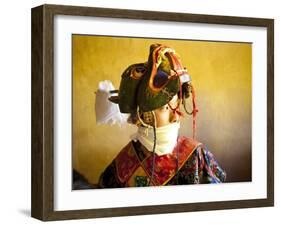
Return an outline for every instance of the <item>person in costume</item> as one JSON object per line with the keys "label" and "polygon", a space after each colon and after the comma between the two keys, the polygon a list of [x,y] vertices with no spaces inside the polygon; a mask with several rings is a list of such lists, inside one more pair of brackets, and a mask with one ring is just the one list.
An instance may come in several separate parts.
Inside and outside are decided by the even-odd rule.
{"label": "person in costume", "polygon": [[[178,185],[208,183],[220,183],[226,181],[226,173],[219,165],[210,151],[201,143],[195,140],[196,118],[197,111],[195,99],[195,90],[191,83],[191,79],[186,69],[182,65],[179,57],[173,49],[160,44],[154,44],[150,46],[148,62],[131,65],[123,72],[119,90],[110,90],[111,95],[109,101],[118,105],[120,112],[129,114],[128,122],[135,124],[138,128],[137,133],[132,136],[132,140],[122,149],[100,176],[98,187],[103,188],[136,187],[151,186]],[[183,115],[182,109],[189,115],[193,116],[193,138],[182,136],[178,136],[180,125],[180,119]],[[186,101],[189,97],[192,99],[193,110],[189,112],[186,107]]]}

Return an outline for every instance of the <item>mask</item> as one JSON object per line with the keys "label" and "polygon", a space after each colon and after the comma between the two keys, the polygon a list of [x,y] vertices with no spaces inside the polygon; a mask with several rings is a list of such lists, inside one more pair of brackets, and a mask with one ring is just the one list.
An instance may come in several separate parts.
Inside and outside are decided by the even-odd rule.
{"label": "mask", "polygon": [[[180,122],[176,122],[162,127],[156,128],[156,145],[155,152],[156,154],[161,156],[162,155],[169,154],[173,152],[173,150],[177,143],[178,134],[180,126]],[[145,146],[148,151],[153,152],[154,139],[154,135],[153,128],[141,127],[139,127],[137,133],[131,137],[135,140],[138,140]]]}

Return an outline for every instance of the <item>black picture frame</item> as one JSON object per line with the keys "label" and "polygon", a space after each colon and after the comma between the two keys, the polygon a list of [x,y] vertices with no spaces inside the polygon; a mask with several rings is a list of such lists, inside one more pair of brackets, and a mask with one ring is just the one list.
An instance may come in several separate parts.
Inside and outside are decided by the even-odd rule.
{"label": "black picture frame", "polygon": [[[195,211],[258,207],[274,206],[274,20],[270,19],[237,17],[206,15],[179,13],[157,12],[119,9],[99,8],[55,5],[43,5],[32,9],[32,118],[32,191],[31,211],[32,217],[45,221],[56,220],[106,217],[153,214]],[[267,161],[267,198],[263,199],[256,199],[212,202],[186,203],[163,205],[93,209],[82,209],[62,211],[54,211],[54,204],[54,109],[54,15],[63,15],[114,18],[180,22],[246,26],[263,27],[267,29]]]}

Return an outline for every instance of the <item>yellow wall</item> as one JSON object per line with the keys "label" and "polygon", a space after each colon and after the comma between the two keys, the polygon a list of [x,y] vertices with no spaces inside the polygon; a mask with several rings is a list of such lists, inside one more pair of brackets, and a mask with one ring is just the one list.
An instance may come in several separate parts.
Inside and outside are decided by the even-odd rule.
{"label": "yellow wall", "polygon": [[[118,89],[122,73],[130,64],[144,62],[148,59],[149,46],[153,43],[161,43],[174,48],[181,58],[182,63],[187,67],[195,87],[199,112],[197,118],[197,139],[205,144],[212,152],[222,167],[227,171],[228,181],[244,181],[251,180],[251,85],[252,51],[251,44],[245,43],[238,43],[191,41],[108,37],[73,35],[73,167],[88,179],[91,183],[96,183],[100,174],[116,155],[124,145],[128,143],[130,135],[137,129],[131,125],[123,127],[104,125],[96,125],[95,118],[95,92],[98,86],[98,82],[104,80],[111,80]],[[186,116],[182,121],[181,134],[192,136],[192,127],[191,116]]]}

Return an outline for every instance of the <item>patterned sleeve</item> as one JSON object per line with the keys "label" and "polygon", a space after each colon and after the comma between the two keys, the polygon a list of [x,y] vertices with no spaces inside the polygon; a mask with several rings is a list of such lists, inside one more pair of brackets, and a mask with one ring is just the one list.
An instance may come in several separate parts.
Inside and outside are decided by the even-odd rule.
{"label": "patterned sleeve", "polygon": [[201,156],[201,160],[203,164],[202,168],[203,172],[201,180],[202,180],[202,183],[218,183],[225,182],[226,180],[226,172],[220,167],[218,163],[215,159],[213,154],[205,147],[201,147],[200,149],[202,150],[200,152]]}
{"label": "patterned sleeve", "polygon": [[174,184],[199,184],[214,183],[218,183],[225,182],[226,178],[226,172],[220,167],[218,163],[215,159],[213,154],[205,147],[199,146],[193,153],[187,161],[182,167],[178,173],[169,183],[170,185]]}

